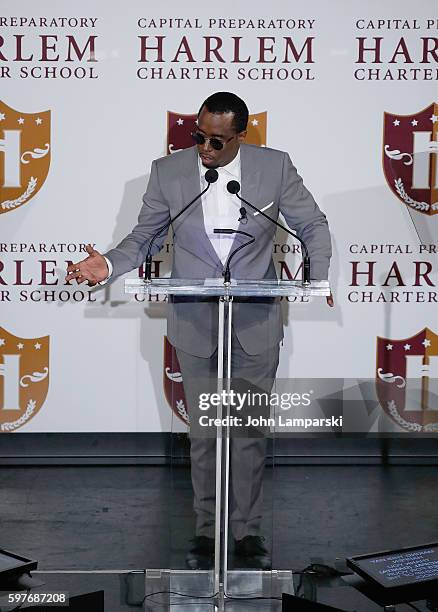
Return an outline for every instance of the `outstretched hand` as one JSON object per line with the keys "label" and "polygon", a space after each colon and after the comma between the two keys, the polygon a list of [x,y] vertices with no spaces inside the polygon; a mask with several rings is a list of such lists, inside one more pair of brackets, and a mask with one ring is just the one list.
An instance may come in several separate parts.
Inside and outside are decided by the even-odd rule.
{"label": "outstretched hand", "polygon": [[80,262],[71,264],[67,268],[67,274],[64,280],[68,281],[75,279],[78,284],[88,281],[89,286],[93,286],[107,278],[109,273],[107,262],[103,256],[88,243],[86,250],[89,256]]}

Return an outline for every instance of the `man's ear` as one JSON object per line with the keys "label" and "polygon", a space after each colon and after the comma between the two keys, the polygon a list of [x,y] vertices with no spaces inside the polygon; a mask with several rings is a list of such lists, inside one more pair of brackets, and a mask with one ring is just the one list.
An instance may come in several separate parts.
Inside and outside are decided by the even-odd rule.
{"label": "man's ear", "polygon": [[241,131],[243,132],[238,133],[238,140],[239,142],[243,142],[245,139],[247,134],[247,130]]}

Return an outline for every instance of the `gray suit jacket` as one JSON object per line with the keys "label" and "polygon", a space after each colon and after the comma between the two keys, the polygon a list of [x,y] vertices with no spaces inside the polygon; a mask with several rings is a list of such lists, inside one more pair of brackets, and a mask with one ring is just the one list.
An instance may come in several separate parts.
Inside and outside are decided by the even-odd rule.
{"label": "gray suit jacket", "polygon": [[[241,195],[259,209],[274,201],[266,213],[276,220],[280,210],[289,225],[306,242],[311,260],[311,279],[327,280],[331,249],[330,235],[326,218],[303,183],[287,153],[272,149],[243,144],[240,148],[241,156]],[[152,162],[150,178],[136,226],[116,247],[105,254],[112,263],[115,277],[140,266],[144,261],[150,237],[200,192],[200,182],[197,149],[192,147]],[[205,232],[202,205],[200,199],[173,224],[174,240],[172,278],[201,279],[222,276],[223,266]],[[217,346],[217,302],[211,299],[173,298],[168,305],[168,337],[174,346],[188,353],[202,357],[210,357]],[[242,298],[233,304],[233,325],[240,343],[248,354],[258,354],[283,339],[283,330],[280,303],[276,300],[262,298],[254,301]],[[273,243],[277,227],[261,215],[254,216],[248,209],[248,223],[239,227],[255,236],[255,243],[239,251],[233,259],[231,269],[233,279],[263,279],[276,278],[272,255]],[[165,230],[156,241],[152,253],[158,253],[167,235]],[[236,235],[231,251],[242,242],[242,236]]]}

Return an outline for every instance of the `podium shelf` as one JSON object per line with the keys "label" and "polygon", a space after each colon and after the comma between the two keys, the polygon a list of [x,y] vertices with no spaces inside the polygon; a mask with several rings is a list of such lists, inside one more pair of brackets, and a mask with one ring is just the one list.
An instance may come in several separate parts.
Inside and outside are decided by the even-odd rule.
{"label": "podium shelf", "polygon": [[310,285],[303,285],[301,280],[277,280],[273,279],[265,280],[232,280],[230,285],[226,286],[222,278],[194,279],[161,278],[148,281],[141,279],[125,279],[125,293],[129,294],[154,295],[183,295],[212,296],[256,296],[260,297],[291,296],[326,296],[330,295],[329,281],[325,280],[319,281],[311,281]]}

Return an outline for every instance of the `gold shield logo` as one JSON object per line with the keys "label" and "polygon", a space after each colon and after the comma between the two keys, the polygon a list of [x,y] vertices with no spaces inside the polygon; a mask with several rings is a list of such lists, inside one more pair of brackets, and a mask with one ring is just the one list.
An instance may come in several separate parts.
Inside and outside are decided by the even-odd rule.
{"label": "gold shield logo", "polygon": [[259,113],[250,115],[248,121],[247,131],[247,135],[245,139],[245,143],[250,144],[261,146],[266,146],[267,136],[267,111]]}
{"label": "gold shield logo", "polygon": [[4,213],[14,210],[30,201],[42,187],[48,174],[50,163],[50,110],[34,114],[19,112],[0,101],[0,213]]}
{"label": "gold shield logo", "polygon": [[7,332],[4,328],[0,327],[0,432],[11,432],[21,427],[38,413],[46,398],[49,385],[49,336],[37,338],[21,338]]}

